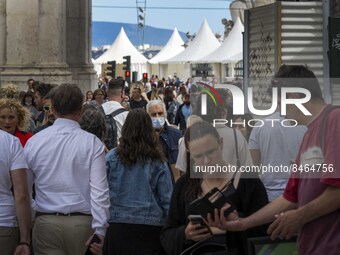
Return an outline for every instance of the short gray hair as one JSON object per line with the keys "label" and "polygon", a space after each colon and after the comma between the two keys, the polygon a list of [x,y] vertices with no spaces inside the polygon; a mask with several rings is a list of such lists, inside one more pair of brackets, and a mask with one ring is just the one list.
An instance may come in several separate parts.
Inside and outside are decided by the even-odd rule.
{"label": "short gray hair", "polygon": [[164,110],[165,118],[167,117],[166,107],[165,106],[164,102],[158,99],[152,99],[154,100],[150,100],[146,106],[146,110],[149,115],[150,111],[149,113],[150,106],[151,107],[158,105],[162,105]]}
{"label": "short gray hair", "polygon": [[106,131],[106,127],[105,120],[103,115],[100,111],[95,108],[89,108],[84,111],[79,121],[80,127],[84,130],[95,135],[101,140],[103,140]]}

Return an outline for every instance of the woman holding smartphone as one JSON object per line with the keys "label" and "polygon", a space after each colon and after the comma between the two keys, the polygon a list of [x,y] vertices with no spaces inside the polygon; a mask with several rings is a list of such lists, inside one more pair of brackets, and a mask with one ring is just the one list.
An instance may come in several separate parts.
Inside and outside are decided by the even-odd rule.
{"label": "woman holding smartphone", "polygon": [[[209,123],[202,121],[194,124],[187,129],[184,137],[186,146],[188,148],[187,167],[186,174],[179,179],[174,188],[170,205],[169,214],[167,221],[161,235],[162,245],[169,255],[179,254],[197,242],[205,239],[214,238],[215,234],[223,237],[224,243],[228,248],[228,254],[236,254],[241,255],[246,254],[246,239],[249,237],[262,236],[266,235],[266,228],[262,226],[243,232],[231,232],[225,233],[218,229],[212,229],[213,236],[207,227],[194,221],[189,221],[190,203],[198,198],[203,197],[210,191],[215,188],[222,190],[228,182],[232,182],[237,191],[229,197],[239,214],[248,215],[256,211],[268,202],[266,191],[261,181],[255,176],[250,176],[254,178],[244,178],[239,176],[237,182],[234,174],[225,174],[217,176],[211,175],[203,175],[202,178],[190,178],[193,168],[220,165],[220,166],[227,165],[224,161],[222,156],[223,150],[223,138],[221,138],[215,128]],[[200,215],[206,219],[208,215]],[[229,146],[235,146],[233,143]]]}
{"label": "woman holding smartphone", "polygon": [[165,254],[160,242],[159,236],[165,221],[169,206],[171,194],[173,189],[171,175],[161,148],[159,147],[157,137],[153,128],[151,119],[144,109],[137,109],[130,111],[122,128],[122,136],[119,144],[117,148],[110,151],[106,156],[107,164],[107,171],[110,194],[110,218],[104,248],[104,254],[109,255],[117,254],[122,255],[156,255]]}

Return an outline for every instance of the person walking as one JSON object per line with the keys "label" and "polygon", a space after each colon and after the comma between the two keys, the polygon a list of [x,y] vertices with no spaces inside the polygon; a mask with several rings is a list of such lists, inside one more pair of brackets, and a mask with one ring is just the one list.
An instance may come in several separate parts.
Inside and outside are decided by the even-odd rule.
{"label": "person walking", "polygon": [[0,129],[0,239],[1,255],[30,255],[30,246],[31,236],[30,232],[31,228],[31,208],[26,175],[27,167],[22,147],[18,138],[5,132]]}
{"label": "person walking", "polygon": [[[83,96],[81,91],[76,85],[68,84],[61,84],[51,96],[52,109],[56,117],[54,124],[36,134],[27,144],[24,150],[30,175],[35,185],[36,218],[33,230],[33,245],[35,254],[46,254],[53,255],[57,254],[78,255],[84,255],[86,248],[85,244],[90,246],[91,251],[95,254],[100,254],[107,226],[109,203],[109,193],[106,175],[104,146],[96,136],[81,129],[78,123],[83,105]],[[94,233],[99,237],[100,243],[89,244]]]}
{"label": "person walking", "polygon": [[153,130],[150,116],[142,109],[137,108],[131,111],[128,115],[122,130],[122,136],[119,144],[117,148],[110,151],[106,156],[111,205],[110,208],[110,224],[106,240],[105,251],[106,255],[122,254],[131,255],[156,255],[165,254],[160,243],[159,236],[167,215],[172,191],[172,182],[171,175],[166,162],[166,159],[159,144],[154,130]]}

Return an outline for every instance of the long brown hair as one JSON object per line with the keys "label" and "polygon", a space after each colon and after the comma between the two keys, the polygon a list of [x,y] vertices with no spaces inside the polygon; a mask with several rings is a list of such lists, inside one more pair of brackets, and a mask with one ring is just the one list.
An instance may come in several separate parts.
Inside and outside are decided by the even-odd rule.
{"label": "long brown hair", "polygon": [[148,159],[155,160],[159,160],[165,163],[166,159],[160,146],[155,132],[153,128],[151,119],[144,109],[138,109],[131,110],[128,115],[122,128],[122,135],[119,140],[120,142],[117,148],[117,157],[121,160],[123,164],[130,165],[140,162],[144,165]]}

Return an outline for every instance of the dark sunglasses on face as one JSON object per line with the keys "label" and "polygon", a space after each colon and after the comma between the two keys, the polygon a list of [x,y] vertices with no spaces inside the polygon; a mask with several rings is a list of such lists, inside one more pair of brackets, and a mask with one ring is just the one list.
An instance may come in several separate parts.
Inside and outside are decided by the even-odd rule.
{"label": "dark sunglasses on face", "polygon": [[50,105],[44,105],[43,108],[44,111],[46,112],[50,111],[51,107]]}

